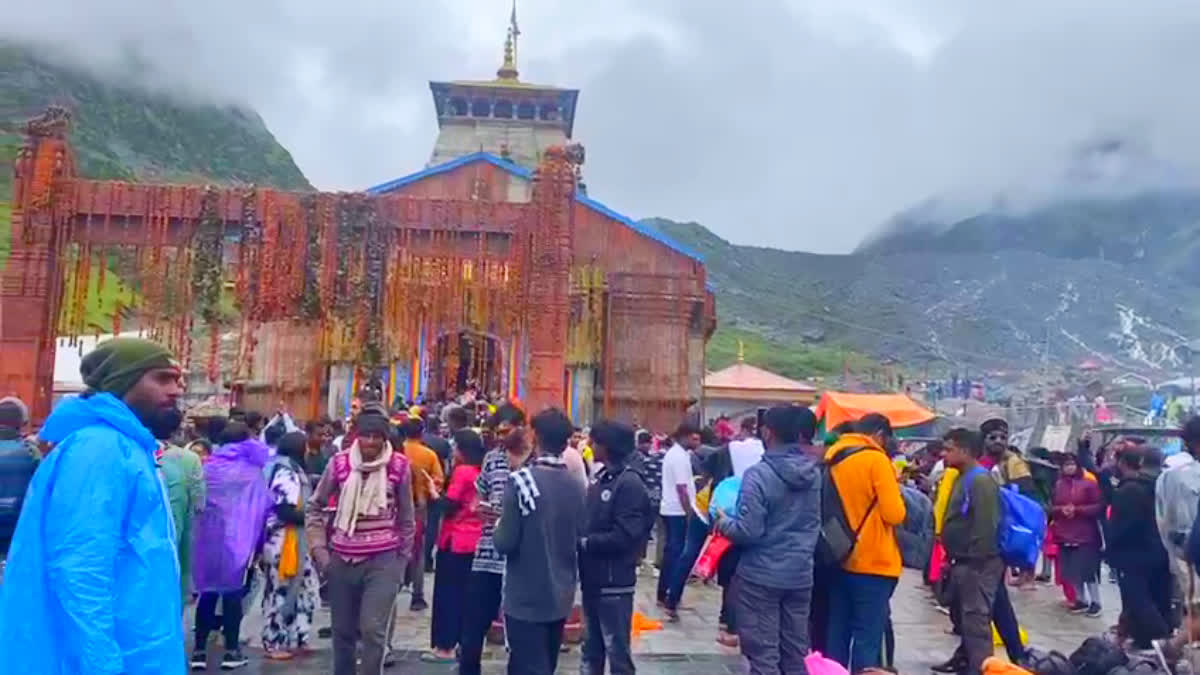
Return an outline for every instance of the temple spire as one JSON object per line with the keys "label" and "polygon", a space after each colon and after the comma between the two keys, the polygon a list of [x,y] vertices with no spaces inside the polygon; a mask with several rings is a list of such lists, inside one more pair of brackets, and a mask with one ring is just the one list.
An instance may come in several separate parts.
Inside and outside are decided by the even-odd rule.
{"label": "temple spire", "polygon": [[513,0],[510,21],[504,47],[504,59],[501,66],[497,72],[497,76],[499,80],[514,81],[518,80],[517,57],[517,44],[520,33],[517,21],[516,0]]}
{"label": "temple spire", "polygon": [[744,343],[740,338],[738,342],[737,363],[744,363],[745,357]]}

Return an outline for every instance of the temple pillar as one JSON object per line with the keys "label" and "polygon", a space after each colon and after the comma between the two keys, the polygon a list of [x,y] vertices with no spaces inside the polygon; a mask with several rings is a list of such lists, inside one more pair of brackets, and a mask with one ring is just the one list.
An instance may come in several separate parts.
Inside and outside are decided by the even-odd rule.
{"label": "temple pillar", "polygon": [[569,315],[569,269],[572,253],[572,204],[574,197],[574,165],[567,148],[553,147],[548,149],[534,176],[531,216],[524,219],[521,233],[527,240],[524,267],[529,279],[526,294],[528,350],[528,364],[525,381],[525,407],[531,415],[550,407],[565,408],[566,352]]}
{"label": "temple pillar", "polygon": [[63,288],[59,257],[66,244],[67,225],[73,213],[60,193],[71,188],[69,182],[74,176],[74,164],[66,140],[69,116],[65,110],[54,108],[28,124],[26,145],[22,148],[15,163],[10,235],[10,254],[0,273],[0,377],[0,396],[16,395],[27,404],[34,422],[38,423],[48,415],[52,404],[53,376],[58,318]]}

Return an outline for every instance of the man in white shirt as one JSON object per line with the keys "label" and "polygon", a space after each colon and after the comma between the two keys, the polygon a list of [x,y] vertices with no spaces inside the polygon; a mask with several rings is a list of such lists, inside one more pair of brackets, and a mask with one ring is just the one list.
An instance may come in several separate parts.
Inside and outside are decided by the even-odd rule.
{"label": "man in white shirt", "polygon": [[662,500],[660,504],[660,514],[664,521],[665,539],[662,568],[659,578],[657,593],[658,603],[667,609],[669,618],[675,618],[675,609],[678,599],[669,597],[671,590],[677,585],[680,574],[685,583],[690,570],[691,563],[687,561],[686,543],[689,518],[699,519],[702,524],[708,521],[700,515],[696,503],[696,489],[690,453],[700,446],[700,431],[694,426],[685,422],[679,426],[674,437],[674,443],[663,458],[662,479]]}
{"label": "man in white shirt", "polygon": [[733,473],[735,477],[741,478],[747,469],[760,461],[765,450],[764,446],[761,440],[755,436],[757,421],[755,417],[745,417],[740,424],[740,430],[736,439],[729,443],[729,450]]}

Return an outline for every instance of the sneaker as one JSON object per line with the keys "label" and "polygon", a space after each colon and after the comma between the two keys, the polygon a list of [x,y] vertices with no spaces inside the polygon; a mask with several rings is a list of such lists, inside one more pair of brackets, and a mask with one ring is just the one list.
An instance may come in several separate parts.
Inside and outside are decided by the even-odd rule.
{"label": "sneaker", "polygon": [[422,598],[417,597],[413,599],[410,605],[410,611],[416,612],[423,611],[428,609],[428,605],[426,601]]}
{"label": "sneaker", "polygon": [[1102,607],[1097,603],[1093,603],[1087,608],[1086,612],[1086,616],[1094,618],[1102,616]]}
{"label": "sneaker", "polygon": [[1070,607],[1068,611],[1073,614],[1082,614],[1088,612],[1089,606],[1082,602],[1077,602]]}
{"label": "sneaker", "polygon": [[189,663],[192,670],[207,670],[208,666],[207,651],[197,650],[192,653]]}
{"label": "sneaker", "polygon": [[248,664],[248,660],[239,649],[234,651],[226,652],[223,657],[220,666],[222,670],[232,670],[240,668]]}

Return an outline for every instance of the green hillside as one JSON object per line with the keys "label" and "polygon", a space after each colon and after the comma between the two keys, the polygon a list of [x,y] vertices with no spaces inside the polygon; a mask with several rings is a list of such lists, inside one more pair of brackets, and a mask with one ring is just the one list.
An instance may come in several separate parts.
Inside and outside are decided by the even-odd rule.
{"label": "green hillside", "polygon": [[[80,175],[93,178],[177,182],[251,183],[287,189],[306,190],[313,189],[288,152],[279,144],[256,113],[235,107],[183,103],[162,95],[103,81],[79,70],[54,64],[29,49],[0,42],[0,269],[6,263],[11,244],[9,199],[13,196],[11,163],[23,140],[24,123],[54,103],[72,111],[71,139]],[[99,288],[94,278],[90,283],[89,313],[103,314],[118,297],[115,275],[107,275],[105,288]]]}

